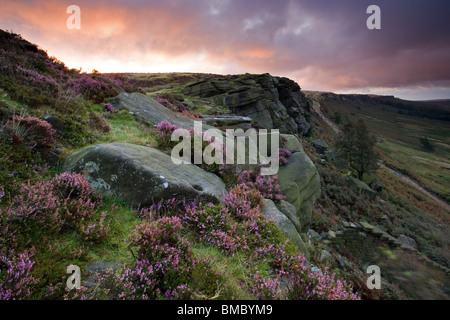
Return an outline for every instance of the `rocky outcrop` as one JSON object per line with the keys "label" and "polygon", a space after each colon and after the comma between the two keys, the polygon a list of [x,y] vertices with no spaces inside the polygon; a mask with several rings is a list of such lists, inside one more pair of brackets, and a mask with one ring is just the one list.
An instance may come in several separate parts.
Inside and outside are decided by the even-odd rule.
{"label": "rocky outcrop", "polygon": [[281,232],[309,259],[309,251],[307,247],[303,241],[299,233],[291,221],[280,211],[272,200],[265,199],[265,207],[260,211],[264,216],[275,223]]}
{"label": "rocky outcrop", "polygon": [[217,80],[206,81],[201,81],[190,84],[183,89],[183,94],[194,96],[197,96],[205,98],[224,93],[231,89],[230,83],[226,81]]}
{"label": "rocky outcrop", "polygon": [[302,232],[307,232],[311,219],[313,205],[320,195],[321,191],[320,184],[320,178],[317,170],[310,158],[303,152],[296,152],[290,156],[288,164],[280,167],[278,174],[280,187],[282,192],[286,197],[286,201],[292,204],[296,210],[296,216]]}
{"label": "rocky outcrop", "polygon": [[191,164],[183,164],[178,166],[172,163],[170,156],[152,148],[123,143],[114,143],[93,146],[68,157],[65,163],[64,170],[82,173],[87,176],[89,182],[94,189],[102,193],[112,194],[124,200],[133,206],[139,206],[143,207],[160,200],[173,198],[218,203],[223,201],[223,196],[226,192],[224,183],[217,176]]}
{"label": "rocky outcrop", "polygon": [[310,130],[310,125],[303,115],[305,111],[310,108],[310,104],[297,83],[287,78],[274,77],[269,74],[255,75],[245,74],[247,75],[230,76],[216,80],[203,81],[191,84],[187,86],[183,89],[183,93],[188,95],[202,97],[207,97],[216,103],[219,103],[228,108],[234,113],[240,115],[250,117],[253,121],[254,125],[267,129],[279,129],[281,133],[296,133],[305,134]]}

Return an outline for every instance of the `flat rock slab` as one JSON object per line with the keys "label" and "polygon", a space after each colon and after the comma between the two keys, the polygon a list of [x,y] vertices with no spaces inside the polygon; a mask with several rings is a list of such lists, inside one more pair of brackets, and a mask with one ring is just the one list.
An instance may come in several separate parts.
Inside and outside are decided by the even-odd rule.
{"label": "flat rock slab", "polygon": [[181,200],[194,200],[217,203],[223,202],[223,196],[226,192],[225,185],[219,177],[192,164],[174,165],[170,156],[155,149],[147,147],[124,143],[107,144],[95,145],[68,157],[64,166],[64,171],[71,171],[84,174],[93,188],[100,193],[111,194],[129,203],[130,205],[144,207],[161,200],[175,198]]}
{"label": "flat rock slab", "polygon": [[[179,126],[185,129],[189,129],[194,127],[194,120],[188,117],[176,113],[170,110],[150,97],[140,93],[132,93],[130,94],[123,92],[113,99],[112,104],[117,110],[126,109],[138,119],[149,125],[156,125],[165,120],[171,123]],[[213,127],[204,124],[203,130],[212,129]]]}
{"label": "flat rock slab", "polygon": [[238,116],[204,116],[203,119],[207,124],[212,126],[217,127],[223,130],[230,129],[241,129],[246,130],[250,129],[252,124],[252,120],[250,117]]}

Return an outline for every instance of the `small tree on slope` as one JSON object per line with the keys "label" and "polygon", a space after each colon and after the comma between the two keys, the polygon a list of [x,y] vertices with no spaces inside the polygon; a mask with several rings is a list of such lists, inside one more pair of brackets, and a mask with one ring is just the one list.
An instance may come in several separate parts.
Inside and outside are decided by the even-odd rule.
{"label": "small tree on slope", "polygon": [[374,149],[376,141],[376,139],[372,134],[371,136],[363,120],[361,119],[354,120],[356,121],[346,123],[342,131],[341,135],[336,142],[336,147],[342,154],[350,166],[357,174],[359,179],[362,180],[363,174],[368,172],[371,170],[376,168],[377,164],[378,156]]}

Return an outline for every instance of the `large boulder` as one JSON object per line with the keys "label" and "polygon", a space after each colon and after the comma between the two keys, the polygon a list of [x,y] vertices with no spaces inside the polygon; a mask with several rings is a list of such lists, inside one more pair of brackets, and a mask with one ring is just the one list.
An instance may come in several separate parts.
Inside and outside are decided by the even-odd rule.
{"label": "large boulder", "polygon": [[349,188],[353,190],[357,193],[361,195],[366,196],[368,199],[373,200],[376,198],[377,194],[374,190],[369,187],[366,183],[356,178],[350,176],[346,178],[347,182]]}
{"label": "large boulder", "polygon": [[292,223],[299,233],[303,232],[302,231],[301,224],[298,218],[296,208],[290,203],[284,200],[281,200],[277,205],[278,210],[286,216]]}
{"label": "large boulder", "polygon": [[[154,125],[159,123],[164,120],[166,120],[171,123],[186,129],[191,129],[194,125],[194,120],[176,113],[170,110],[150,97],[140,93],[132,93],[130,94],[123,92],[113,99],[112,104],[115,109],[125,109],[127,110],[140,120],[150,125]],[[212,127],[204,125],[204,130]]]}
{"label": "large boulder", "polygon": [[324,155],[326,151],[327,151],[329,147],[327,143],[322,139],[311,140],[311,144],[315,149],[317,153]]}
{"label": "large boulder", "polygon": [[192,164],[174,165],[170,156],[155,149],[147,147],[123,143],[113,143],[93,146],[71,155],[66,159],[64,170],[85,174],[92,187],[99,192],[114,195],[126,201],[131,205],[144,207],[161,200],[173,198],[218,203],[223,202],[223,196],[226,191],[223,181],[215,175],[204,170]]}
{"label": "large boulder", "polygon": [[303,147],[300,140],[297,136],[290,134],[280,134],[281,140],[280,146],[281,146],[293,153],[300,152],[304,152]]}
{"label": "large boulder", "polygon": [[265,199],[265,207],[260,211],[264,216],[275,223],[281,232],[309,259],[309,251],[297,230],[290,220],[280,211],[272,200]]}
{"label": "large boulder", "polygon": [[296,152],[290,156],[288,164],[280,167],[278,174],[280,187],[282,192],[286,197],[286,201],[292,204],[296,210],[296,215],[301,227],[302,232],[306,232],[308,230],[311,220],[313,205],[320,195],[321,191],[320,184],[320,178],[317,170],[310,158],[303,152]]}

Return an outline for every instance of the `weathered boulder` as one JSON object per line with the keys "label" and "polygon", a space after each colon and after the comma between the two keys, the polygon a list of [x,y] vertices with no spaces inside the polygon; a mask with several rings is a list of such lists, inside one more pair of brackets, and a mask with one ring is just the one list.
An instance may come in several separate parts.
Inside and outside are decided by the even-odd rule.
{"label": "weathered boulder", "polygon": [[290,203],[284,200],[283,200],[276,204],[279,211],[285,215],[291,222],[299,233],[302,233],[301,224],[297,216],[297,212],[295,207]]}
{"label": "weathered boulder", "polygon": [[251,128],[252,123],[252,119],[248,117],[238,116],[204,116],[202,120],[208,124],[215,127],[219,128],[223,130],[230,129],[240,129],[247,130]]}
{"label": "weathered boulder", "polygon": [[310,142],[312,146],[313,146],[317,153],[324,155],[326,151],[327,151],[329,147],[327,143],[322,139],[315,139],[317,140],[313,140]]}
{"label": "weathered boulder", "polygon": [[311,229],[306,233],[307,235],[309,244],[312,244],[314,240],[315,241],[321,241],[323,237],[318,233],[312,229]]}
{"label": "weathered boulder", "polygon": [[283,234],[309,259],[309,251],[297,230],[292,223],[283,213],[279,211],[277,207],[273,201],[265,198],[265,207],[260,211],[265,217],[274,222]]}
{"label": "weathered boulder", "polygon": [[414,239],[403,234],[402,234],[398,237],[398,241],[399,241],[403,244],[413,248],[416,249],[418,248],[416,241]]}
{"label": "weathered boulder", "polygon": [[263,99],[258,101],[253,104],[249,104],[238,108],[230,108],[232,112],[250,117],[255,123],[258,127],[265,129],[271,129],[275,128],[274,122],[272,118],[271,109],[271,103],[268,101]]}
{"label": "weathered boulder", "polygon": [[320,178],[317,170],[310,158],[303,152],[296,152],[290,156],[288,164],[280,167],[278,174],[280,187],[282,192],[286,197],[286,201],[290,203],[295,207],[298,220],[300,223],[302,232],[306,232],[311,221],[312,209],[315,202],[320,195],[321,191],[320,184]]}
{"label": "weathered boulder", "polygon": [[357,192],[358,194],[366,196],[369,199],[373,200],[377,197],[377,192],[376,192],[369,187],[366,183],[360,180],[353,177],[347,177],[346,180],[349,187],[351,189]]}
{"label": "weathered boulder", "polygon": [[289,134],[280,134],[281,139],[282,141],[280,145],[288,150],[293,153],[298,152],[304,152],[303,147],[300,140],[297,136]]}
{"label": "weathered boulder", "polygon": [[334,258],[332,254],[327,250],[323,249],[319,258],[319,262],[320,261],[324,263],[332,263],[334,262]]}
{"label": "weathered boulder", "polygon": [[[159,123],[164,120],[166,120],[171,123],[186,129],[191,129],[194,125],[194,120],[176,113],[170,110],[153,99],[141,93],[132,93],[130,94],[123,92],[113,99],[111,103],[114,107],[114,108],[119,110],[123,109],[127,110],[140,120],[150,125],[154,125]],[[204,125],[205,129],[211,128],[211,127]]]}
{"label": "weathered boulder", "polygon": [[307,122],[305,118],[300,118],[299,122],[298,120],[297,123],[298,125],[297,130],[299,134],[306,135],[309,131],[311,127],[311,125]]}
{"label": "weathered boulder", "polygon": [[65,160],[64,171],[72,171],[85,174],[92,187],[99,192],[114,195],[124,200],[133,206],[139,206],[143,207],[160,200],[173,198],[218,203],[223,201],[223,196],[226,191],[223,181],[215,175],[204,170],[192,164],[183,164],[178,166],[172,163],[171,157],[153,148],[123,143],[114,143],[93,146],[71,155]]}
{"label": "weathered boulder", "polygon": [[57,116],[49,115],[44,117],[44,120],[51,125],[54,130],[55,130],[57,134],[61,134],[63,132],[65,125],[64,126],[64,121],[60,118]]}
{"label": "weathered boulder", "polygon": [[325,151],[324,155],[325,159],[329,162],[336,162],[338,157],[336,150],[332,149],[332,150]]}

